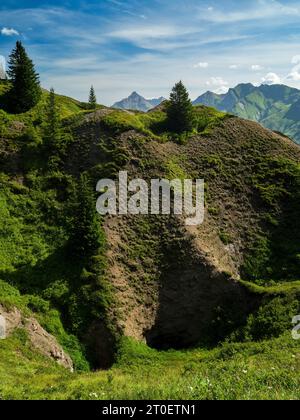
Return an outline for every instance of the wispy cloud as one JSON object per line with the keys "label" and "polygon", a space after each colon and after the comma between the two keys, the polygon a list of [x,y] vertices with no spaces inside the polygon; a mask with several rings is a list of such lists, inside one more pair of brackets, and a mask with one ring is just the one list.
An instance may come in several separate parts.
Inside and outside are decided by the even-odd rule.
{"label": "wispy cloud", "polygon": [[292,58],[291,63],[294,65],[290,73],[288,74],[287,79],[288,80],[290,80],[298,82],[300,81],[300,55],[297,55]]}
{"label": "wispy cloud", "polygon": [[[152,0],[150,7],[148,0],[106,0],[89,2],[68,0],[63,7],[40,6],[28,8],[0,9],[0,21],[3,28],[16,30],[21,34],[28,52],[35,62],[45,88],[54,85],[56,91],[85,100],[91,84],[95,86],[100,101],[108,105],[135,90],[139,91],[146,97],[167,96],[173,84],[182,78],[194,98],[208,89],[221,92],[241,82],[263,83],[271,83],[281,81],[300,88],[300,70],[297,56],[300,52],[299,1],[295,0],[248,0],[244,2],[236,0],[210,0]],[[0,36],[0,52],[7,57],[15,41],[14,36]]]}
{"label": "wispy cloud", "polygon": [[[209,8],[204,15],[203,19],[209,21],[216,23],[228,23],[241,22],[255,20],[262,20],[272,18],[283,18],[284,16],[293,17],[299,17],[300,13],[300,9],[299,5],[285,5],[278,1],[274,0],[259,0],[255,1],[249,1],[246,5],[244,4],[242,8],[235,7],[236,10],[229,11],[224,11],[219,8]],[[203,8],[201,8],[201,17],[203,12]]]}
{"label": "wispy cloud", "polygon": [[228,85],[230,84],[221,77],[211,77],[206,83],[206,85],[210,88],[212,88],[214,92],[219,94],[224,93],[226,93],[228,90]]}
{"label": "wispy cloud", "polygon": [[264,67],[260,65],[255,65],[257,64],[251,66],[251,68],[252,71],[260,71],[264,69]]}
{"label": "wispy cloud", "polygon": [[175,36],[178,35],[182,35],[182,33],[186,33],[186,31],[183,31],[178,28],[172,26],[150,25],[152,26],[130,27],[113,31],[107,34],[109,37],[124,39],[136,42],[139,42],[146,39],[157,39]]}
{"label": "wispy cloud", "polygon": [[210,63],[204,62],[200,62],[196,64],[193,66],[193,68],[198,69],[198,68],[203,69],[208,68],[209,64]]}
{"label": "wispy cloud", "polygon": [[279,84],[281,83],[281,79],[280,76],[275,73],[269,72],[266,76],[261,79],[264,84],[272,85],[273,84]]}
{"label": "wispy cloud", "polygon": [[132,7],[132,6],[129,1],[123,2],[116,0],[103,0],[107,3],[113,6],[114,8],[122,13],[138,18],[145,20],[148,18],[145,14],[139,12],[139,9],[136,7]]}
{"label": "wispy cloud", "polygon": [[20,33],[16,30],[12,28],[3,27],[1,30],[1,35],[6,36],[18,36],[19,34]]}

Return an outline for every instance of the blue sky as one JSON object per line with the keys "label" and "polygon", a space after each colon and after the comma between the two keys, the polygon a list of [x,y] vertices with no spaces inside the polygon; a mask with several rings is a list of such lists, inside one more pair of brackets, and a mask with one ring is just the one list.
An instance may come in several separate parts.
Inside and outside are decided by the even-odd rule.
{"label": "blue sky", "polygon": [[22,39],[40,74],[43,87],[53,87],[58,92],[86,101],[90,85],[94,84],[99,102],[109,105],[136,90],[146,97],[167,96],[173,84],[181,78],[186,84],[193,99],[207,90],[223,92],[241,82],[264,83],[281,83],[300,88],[300,1],[252,0],[243,1],[229,0],[144,0],[42,1],[2,0],[0,7],[0,55],[7,58],[17,39]]}

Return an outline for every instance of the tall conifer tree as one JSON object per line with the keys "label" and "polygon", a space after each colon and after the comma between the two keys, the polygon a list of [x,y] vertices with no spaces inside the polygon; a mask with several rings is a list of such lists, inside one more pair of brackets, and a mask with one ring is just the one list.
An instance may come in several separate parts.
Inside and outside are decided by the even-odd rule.
{"label": "tall conifer tree", "polygon": [[73,223],[71,235],[70,234],[71,247],[75,255],[82,258],[88,258],[97,253],[102,243],[102,240],[100,232],[100,223],[98,215],[96,211],[95,198],[91,185],[89,177],[85,174],[81,174],[74,197],[73,210],[72,208]]}
{"label": "tall conifer tree", "polygon": [[51,152],[55,151],[60,144],[61,138],[61,125],[59,111],[56,101],[55,92],[53,88],[51,88],[46,104],[45,114],[44,129],[44,135],[43,135],[45,146],[46,144],[47,149]]}
{"label": "tall conifer tree", "polygon": [[94,88],[92,85],[90,89],[89,99],[89,103],[90,109],[95,109],[97,105],[97,100]]}
{"label": "tall conifer tree", "polygon": [[187,90],[181,81],[174,86],[170,95],[170,99],[167,111],[169,129],[179,134],[186,132],[192,131],[195,126],[195,113],[194,108],[188,94]]}
{"label": "tall conifer tree", "polygon": [[12,83],[12,87],[8,95],[9,105],[13,113],[22,113],[28,111],[38,103],[41,97],[41,91],[39,79],[39,75],[36,73],[33,62],[28,56],[25,49],[20,41],[17,41],[15,49],[11,53],[8,64],[8,71],[7,73]]}

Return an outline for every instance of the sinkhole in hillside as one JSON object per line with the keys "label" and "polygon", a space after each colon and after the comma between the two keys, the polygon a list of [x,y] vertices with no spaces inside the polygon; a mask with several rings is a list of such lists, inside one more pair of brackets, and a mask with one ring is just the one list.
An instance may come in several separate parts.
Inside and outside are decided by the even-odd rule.
{"label": "sinkhole in hillside", "polygon": [[224,285],[223,282],[219,282],[218,279],[212,285],[211,273],[202,266],[197,265],[188,269],[182,270],[176,272],[168,271],[161,280],[158,298],[158,304],[155,318],[151,328],[147,331],[143,333],[148,346],[160,350],[176,349],[174,350],[187,349],[193,347],[206,340],[208,334],[209,326],[214,316],[214,309],[217,304],[224,295],[224,290],[220,291],[220,284]]}
{"label": "sinkhole in hillside", "polygon": [[189,336],[186,332],[180,331],[176,333],[165,333],[157,331],[151,331],[145,335],[147,345],[152,348],[160,351],[175,350],[182,350],[191,348],[197,345],[200,342],[194,337]]}
{"label": "sinkhole in hillside", "polygon": [[245,288],[230,279],[223,273],[213,273],[205,267],[199,265],[190,269],[175,273],[169,272],[160,287],[158,309],[151,329],[143,333],[148,346],[158,350],[167,350],[171,349],[180,350],[188,349],[203,344],[212,345],[222,341],[237,328],[244,324],[248,315],[256,305],[254,300],[250,299]]}

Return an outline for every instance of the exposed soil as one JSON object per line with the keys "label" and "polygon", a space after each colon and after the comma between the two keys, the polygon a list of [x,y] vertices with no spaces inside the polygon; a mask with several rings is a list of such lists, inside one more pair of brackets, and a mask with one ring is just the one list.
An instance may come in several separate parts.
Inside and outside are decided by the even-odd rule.
{"label": "exposed soil", "polygon": [[[263,214],[264,208],[249,180],[254,173],[257,159],[282,157],[300,161],[300,148],[289,139],[264,128],[253,122],[229,117],[208,135],[192,137],[185,146],[172,142],[162,143],[149,139],[133,131],[121,134],[116,141],[129,158],[128,163],[121,168],[127,170],[130,178],[167,178],[179,176],[176,172],[184,173],[191,178],[204,178],[207,185],[205,222],[199,227],[186,227],[183,219],[172,217],[141,216],[107,217],[104,225],[107,239],[108,279],[115,290],[116,304],[110,308],[111,317],[124,335],[143,341],[156,348],[185,348],[203,342],[220,338],[220,325],[227,325],[224,337],[244,322],[248,314],[256,308],[259,303],[239,282],[246,252],[251,245],[252,233],[265,229]],[[106,158],[97,150],[97,142],[103,135],[100,113],[89,129],[86,121],[78,130],[78,145],[82,136],[91,138],[91,147],[86,152],[90,164]],[[109,345],[101,342],[99,356],[108,363],[111,358],[108,349]],[[76,167],[76,150],[69,163],[70,167]],[[215,328],[219,328],[218,334],[214,335]],[[92,334],[97,334],[95,327]]]}

